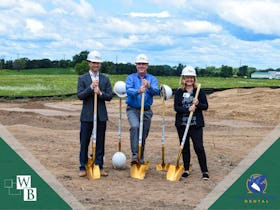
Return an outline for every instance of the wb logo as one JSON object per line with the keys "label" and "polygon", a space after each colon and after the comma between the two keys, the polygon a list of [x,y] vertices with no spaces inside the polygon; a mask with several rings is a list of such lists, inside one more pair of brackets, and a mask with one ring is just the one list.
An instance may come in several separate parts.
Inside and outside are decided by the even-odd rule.
{"label": "wb logo", "polygon": [[17,190],[23,190],[23,200],[26,201],[37,201],[37,188],[32,188],[31,185],[31,176],[29,175],[17,175],[16,178],[16,184]]}
{"label": "wb logo", "polygon": [[11,196],[21,196],[23,191],[23,200],[26,201],[37,201],[37,188],[32,188],[31,185],[31,176],[29,175],[17,175],[16,177],[16,181],[15,181],[12,179],[5,179],[4,182],[4,189],[5,187],[8,191],[8,195]]}

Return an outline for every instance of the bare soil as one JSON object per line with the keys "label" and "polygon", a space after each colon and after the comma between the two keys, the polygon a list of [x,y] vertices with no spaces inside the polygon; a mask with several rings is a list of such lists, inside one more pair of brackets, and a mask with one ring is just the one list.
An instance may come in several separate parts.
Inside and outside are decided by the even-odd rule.
{"label": "bare soil", "polygon": [[[106,136],[105,169],[109,174],[109,176],[98,180],[90,181],[85,178],[78,177],[79,159],[79,116],[81,108],[81,100],[40,100],[0,101],[0,122],[66,187],[87,209],[193,209],[248,153],[279,123],[280,115],[279,109],[280,99],[280,89],[258,88],[251,89],[234,89],[218,92],[208,95],[209,109],[204,113],[206,124],[204,131],[204,140],[210,176],[210,180],[206,181],[201,180],[201,174],[196,156],[192,148],[191,154],[193,169],[189,178],[176,182],[166,181],[166,171],[156,171],[156,164],[161,163],[161,125],[162,121],[161,114],[162,106],[160,98],[156,98],[152,108],[154,112],[151,129],[146,146],[145,159],[150,162],[150,167],[144,180],[130,178],[130,158],[129,128],[125,111],[126,104],[122,100],[122,151],[127,155],[127,168],[123,170],[113,170],[111,159],[113,155],[118,149],[118,132],[119,100],[115,99],[107,103],[109,118]],[[165,134],[166,143],[165,156],[166,162],[175,164],[179,146],[179,141],[174,124],[175,114],[173,107],[173,99],[166,101]]]}

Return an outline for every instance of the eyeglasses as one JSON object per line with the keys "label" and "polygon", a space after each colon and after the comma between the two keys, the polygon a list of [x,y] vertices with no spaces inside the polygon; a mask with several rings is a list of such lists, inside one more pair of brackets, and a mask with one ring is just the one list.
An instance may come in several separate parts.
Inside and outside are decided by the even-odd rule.
{"label": "eyeglasses", "polygon": [[136,65],[147,65],[147,63],[136,63]]}

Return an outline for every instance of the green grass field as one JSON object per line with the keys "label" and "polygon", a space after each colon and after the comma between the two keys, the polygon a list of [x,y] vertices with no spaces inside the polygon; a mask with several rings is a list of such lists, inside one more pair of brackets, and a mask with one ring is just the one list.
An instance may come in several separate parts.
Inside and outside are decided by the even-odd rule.
{"label": "green grass field", "polygon": [[[78,75],[76,75],[74,69],[35,69],[33,70],[25,70],[21,71],[9,70],[0,70],[0,96],[11,97],[11,98],[21,96],[25,97],[30,96],[43,96],[64,95],[76,93]],[[231,88],[254,87],[280,87],[280,80],[256,79],[240,78],[198,77],[198,82],[202,84],[202,88],[214,88],[218,89]],[[173,88],[177,88],[179,85],[179,77],[163,76],[156,76],[160,84],[166,84]],[[126,75],[107,75],[110,79],[112,86],[119,80],[125,81]]]}

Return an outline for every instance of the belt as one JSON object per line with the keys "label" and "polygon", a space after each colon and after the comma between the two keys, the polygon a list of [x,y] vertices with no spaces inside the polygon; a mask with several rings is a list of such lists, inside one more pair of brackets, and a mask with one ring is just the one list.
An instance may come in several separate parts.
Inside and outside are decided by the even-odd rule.
{"label": "belt", "polygon": [[[149,105],[148,107],[144,107],[144,111],[148,111],[152,109],[151,108]],[[126,106],[129,108],[140,110],[141,110],[141,108],[131,107],[133,106]]]}

